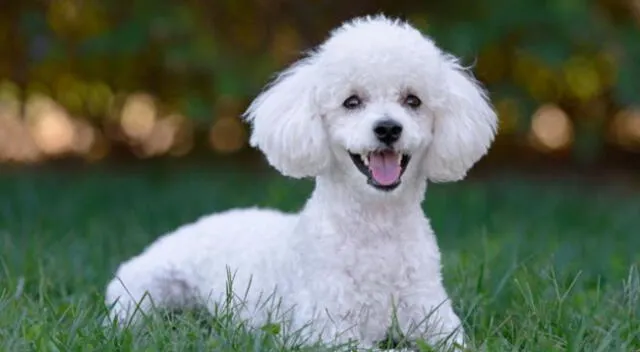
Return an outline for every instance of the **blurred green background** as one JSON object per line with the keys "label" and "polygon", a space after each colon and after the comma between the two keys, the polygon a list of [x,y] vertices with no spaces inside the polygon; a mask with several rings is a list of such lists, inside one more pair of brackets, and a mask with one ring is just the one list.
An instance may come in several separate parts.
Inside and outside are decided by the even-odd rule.
{"label": "blurred green background", "polygon": [[33,163],[62,158],[95,161],[111,158],[150,158],[201,155],[246,155],[248,128],[238,118],[246,106],[273,74],[300,56],[301,52],[321,42],[331,28],[354,16],[381,12],[407,19],[433,37],[441,47],[463,58],[487,87],[500,117],[500,134],[489,158],[504,164],[558,161],[585,166],[609,162],[625,166],[638,163],[640,148],[640,0],[461,0],[439,1],[415,0],[356,0],[348,2],[332,0],[275,0],[161,1],[33,0],[2,2],[0,14],[0,161],[16,163]]}

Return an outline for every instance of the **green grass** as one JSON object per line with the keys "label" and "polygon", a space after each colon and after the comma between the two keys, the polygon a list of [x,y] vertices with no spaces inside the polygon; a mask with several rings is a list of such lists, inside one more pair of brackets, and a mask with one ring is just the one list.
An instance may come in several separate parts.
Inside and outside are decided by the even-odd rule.
{"label": "green grass", "polygon": [[[5,172],[0,175],[0,346],[2,351],[86,351],[90,350],[141,351],[290,351],[296,343],[274,328],[252,331],[224,313],[214,319],[198,312],[150,318],[147,324],[135,329],[118,331],[100,326],[105,313],[102,294],[118,263],[139,251],[159,234],[207,213],[227,208],[258,204],[289,210],[299,209],[310,190],[311,183],[201,167],[149,168],[136,167],[122,172],[97,169],[87,172]],[[567,184],[538,184],[506,178],[490,182],[467,182],[429,187],[426,206],[443,250],[446,285],[473,341],[471,350],[496,351],[640,351],[639,275],[634,264],[640,260],[640,202],[638,197],[621,197],[596,189],[593,185]]]}

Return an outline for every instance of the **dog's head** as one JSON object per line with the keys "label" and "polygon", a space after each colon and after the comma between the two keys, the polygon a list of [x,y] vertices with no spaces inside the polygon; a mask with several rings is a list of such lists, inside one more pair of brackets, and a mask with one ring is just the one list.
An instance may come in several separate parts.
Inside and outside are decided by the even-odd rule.
{"label": "dog's head", "polygon": [[463,178],[472,165],[486,153],[494,137],[496,129],[496,116],[484,92],[470,75],[460,66],[455,58],[441,51],[433,42],[408,24],[379,16],[355,19],[332,32],[330,38],[316,50],[281,74],[250,106],[245,115],[254,125],[250,143],[264,151],[270,164],[286,175],[297,178],[318,176],[326,173],[339,174],[351,182],[383,191],[394,191],[406,180],[456,181]]}

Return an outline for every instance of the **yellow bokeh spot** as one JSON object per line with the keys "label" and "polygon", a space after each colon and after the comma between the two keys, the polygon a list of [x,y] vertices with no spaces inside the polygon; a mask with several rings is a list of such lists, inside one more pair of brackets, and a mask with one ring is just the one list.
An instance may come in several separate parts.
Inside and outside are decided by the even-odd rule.
{"label": "yellow bokeh spot", "polygon": [[19,97],[20,95],[20,89],[17,84],[11,81],[5,80],[0,82],[0,98],[7,96],[14,97]]}
{"label": "yellow bokeh spot", "polygon": [[61,111],[55,111],[55,110],[43,114],[35,121],[32,132],[37,145],[43,151],[48,154],[56,154],[64,152],[71,146],[73,139],[73,128],[67,116]]}
{"label": "yellow bokeh spot", "polygon": [[151,156],[164,154],[169,151],[173,144],[176,132],[178,127],[172,117],[169,117],[158,120],[149,136],[142,144],[142,148],[144,156]]}
{"label": "yellow bokeh spot", "polygon": [[51,155],[61,154],[70,150],[73,144],[75,137],[75,131],[73,123],[65,110],[51,99],[44,96],[34,95],[27,100],[26,107],[26,117],[29,130],[35,144],[43,153]]}
{"label": "yellow bokeh spot", "polygon": [[566,147],[573,141],[573,125],[568,115],[560,108],[553,104],[547,104],[542,106],[534,113],[531,124],[531,135],[534,146],[542,150],[549,151],[561,149]]}
{"label": "yellow bokeh spot", "polygon": [[27,128],[23,122],[18,112],[13,113],[11,111],[0,109],[0,161],[4,161],[26,163],[33,163],[41,160],[41,152],[35,144]]}
{"label": "yellow bokeh spot", "polygon": [[528,81],[528,88],[529,92],[533,98],[539,101],[556,101],[562,96],[561,88],[556,79],[557,75],[549,69],[541,67],[536,70],[535,74],[532,74]]}
{"label": "yellow bokeh spot", "polygon": [[168,154],[175,157],[179,157],[187,154],[193,149],[194,145],[194,128],[193,124],[190,120],[183,116],[178,114],[170,115],[169,119],[173,120],[176,126],[176,131],[174,137],[174,142]]}
{"label": "yellow bokeh spot", "polygon": [[74,113],[81,113],[83,106],[83,100],[81,96],[78,91],[70,90],[58,93],[58,102],[62,104],[66,108]]}
{"label": "yellow bokeh spot", "polygon": [[512,70],[513,78],[515,82],[524,86],[529,86],[529,83],[532,77],[536,75],[542,65],[536,58],[525,54],[526,53],[517,53],[515,57]]}
{"label": "yellow bokeh spot", "polygon": [[640,24],[640,0],[631,0],[630,3],[631,12],[636,21],[639,26]]}
{"label": "yellow bokeh spot", "polygon": [[157,116],[157,109],[155,101],[151,96],[145,93],[138,93],[129,96],[124,103],[121,114],[120,122],[122,130],[126,136],[136,141],[141,141],[147,138],[153,130]]}
{"label": "yellow bokeh spot", "polygon": [[95,116],[103,116],[107,114],[109,107],[112,102],[114,94],[110,87],[104,83],[100,82],[88,85],[88,88],[85,94],[86,98],[85,99],[86,108],[90,115]]}
{"label": "yellow bokeh spot", "polygon": [[630,150],[640,150],[640,108],[630,108],[618,112],[614,117],[609,131],[614,142]]}
{"label": "yellow bokeh spot", "polygon": [[576,57],[569,60],[566,64],[563,71],[564,75],[564,79],[570,94],[574,97],[584,101],[591,99],[600,93],[602,88],[602,84],[598,73],[594,63],[583,57]]}
{"label": "yellow bokeh spot", "polygon": [[[526,88],[533,98],[539,101],[557,101],[562,97],[564,92],[562,85],[557,73],[535,57],[527,55],[524,53],[518,53],[515,57],[512,72],[514,82]],[[506,62],[500,65],[508,66]]]}
{"label": "yellow bokeh spot", "polygon": [[50,2],[47,14],[47,19],[49,24],[54,31],[59,34],[68,34],[73,29],[80,18],[79,13],[80,13],[78,3],[76,0],[54,0]]}
{"label": "yellow bokeh spot", "polygon": [[55,109],[56,105],[55,101],[47,95],[35,93],[28,97],[25,103],[24,110],[24,114],[25,120],[29,121],[33,119],[44,111]]}
{"label": "yellow bokeh spot", "polygon": [[80,120],[76,120],[73,122],[75,131],[73,144],[72,148],[75,153],[82,155],[88,154],[94,144],[96,132],[94,128],[90,124],[85,121]]}
{"label": "yellow bokeh spot", "polygon": [[0,161],[10,161],[14,159],[15,150],[17,145],[23,140],[20,136],[20,132],[23,126],[20,120],[19,110],[9,109],[4,106],[0,105]]}
{"label": "yellow bokeh spot", "polygon": [[36,81],[35,82],[31,82],[27,84],[26,90],[26,94],[29,95],[38,94],[49,95],[51,94],[51,90],[45,83]]}
{"label": "yellow bokeh spot", "polygon": [[627,117],[626,122],[625,120],[626,129],[628,133],[636,142],[640,142],[640,110],[637,110],[630,113]]}
{"label": "yellow bokeh spot", "polygon": [[86,94],[87,89],[85,84],[72,75],[68,74],[63,74],[58,76],[55,83],[55,95],[58,102],[75,114],[81,113],[83,106],[83,95]]}
{"label": "yellow bokeh spot", "polygon": [[213,149],[221,153],[230,153],[238,151],[245,145],[246,139],[246,132],[240,120],[236,117],[222,117],[217,119],[210,131],[209,140]]}
{"label": "yellow bokeh spot", "polygon": [[5,112],[10,114],[15,115],[19,114],[22,104],[20,98],[20,90],[18,86],[14,83],[9,81],[0,82],[0,109],[4,110]]}
{"label": "yellow bokeh spot", "polygon": [[55,33],[61,36],[71,36],[74,38],[83,38],[97,34],[103,31],[107,26],[107,18],[102,10],[100,2],[96,0],[48,0],[49,7],[47,13],[47,21]]}

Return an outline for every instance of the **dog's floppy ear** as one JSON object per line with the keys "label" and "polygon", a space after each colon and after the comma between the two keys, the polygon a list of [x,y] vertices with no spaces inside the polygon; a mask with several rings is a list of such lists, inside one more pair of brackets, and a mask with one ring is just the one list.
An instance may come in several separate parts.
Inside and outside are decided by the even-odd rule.
{"label": "dog's floppy ear", "polygon": [[464,178],[468,170],[486,153],[496,134],[497,117],[484,91],[472,76],[463,69],[454,57],[444,54],[443,73],[438,92],[440,96],[436,104],[432,107],[435,115],[433,130],[433,138],[425,159],[426,174],[429,180],[436,182],[456,181]]}
{"label": "dog's floppy ear", "polygon": [[266,156],[270,164],[280,171],[284,175],[297,178],[317,176],[329,164],[329,155],[326,144],[326,135],[316,103],[316,90],[315,85],[318,80],[312,58],[308,57],[300,61],[279,75],[276,80],[253,101],[243,116],[254,125],[250,141],[251,145],[260,149]]}

